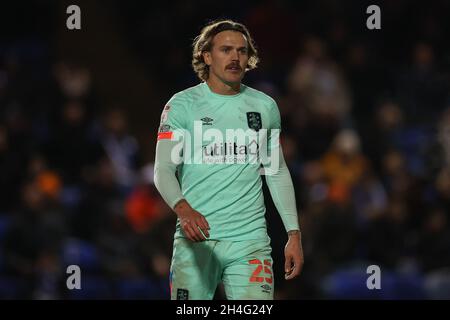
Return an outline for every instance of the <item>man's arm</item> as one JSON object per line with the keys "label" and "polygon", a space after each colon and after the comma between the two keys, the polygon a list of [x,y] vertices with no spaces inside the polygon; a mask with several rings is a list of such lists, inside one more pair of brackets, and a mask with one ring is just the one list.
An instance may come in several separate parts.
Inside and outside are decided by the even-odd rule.
{"label": "man's arm", "polygon": [[275,205],[280,215],[286,230],[288,232],[292,230],[300,230],[298,220],[294,188],[289,170],[285,162],[281,146],[276,146],[275,151],[273,152],[278,152],[279,165],[277,169],[271,169],[271,171],[265,170],[270,173],[266,175],[266,181]]}
{"label": "man's arm", "polygon": [[270,133],[268,137],[268,144],[267,146],[270,151],[271,157],[274,152],[278,157],[278,166],[275,166],[275,170],[271,168],[265,171],[270,174],[266,175],[266,181],[275,205],[280,215],[288,235],[288,241],[285,247],[285,278],[288,280],[297,277],[300,273],[304,262],[300,231],[297,212],[294,189],[290,173],[284,159],[282,148],[280,144],[279,135],[281,128],[281,119],[278,107],[274,99],[272,101],[270,119]]}
{"label": "man's arm", "polygon": [[269,175],[266,175],[266,182],[277,210],[279,212],[285,228],[288,234],[288,241],[285,247],[285,278],[288,280],[295,278],[300,274],[304,261],[301,240],[301,235],[298,220],[294,188],[289,170],[285,162],[281,146],[277,145],[272,151],[278,149],[279,157],[279,166],[278,170]]}
{"label": "man's arm", "polygon": [[[177,163],[179,163],[181,157],[175,153],[172,156],[172,150],[176,147],[179,142],[177,141],[172,141],[168,139],[157,140],[154,170],[154,182],[156,187],[165,201],[172,210],[178,202],[184,198],[178,181],[176,177]],[[176,160],[171,158],[177,156]]]}
{"label": "man's arm", "polygon": [[187,238],[193,241],[202,241],[209,237],[209,226],[204,216],[194,210],[184,198],[178,181],[176,177],[177,163],[180,163],[182,157],[177,153],[172,151],[180,142],[167,139],[162,139],[157,142],[154,172],[154,181],[156,187],[165,201],[175,212],[180,220],[180,224]]}

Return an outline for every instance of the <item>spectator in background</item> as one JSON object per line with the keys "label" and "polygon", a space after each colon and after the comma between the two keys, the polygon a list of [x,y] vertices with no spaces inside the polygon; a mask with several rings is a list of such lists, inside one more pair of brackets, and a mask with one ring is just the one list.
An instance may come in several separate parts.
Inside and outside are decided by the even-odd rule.
{"label": "spectator in background", "polygon": [[79,238],[90,241],[95,242],[102,233],[108,233],[112,221],[117,217],[124,217],[123,211],[124,207],[124,198],[115,182],[114,167],[108,158],[103,157],[93,166],[87,170],[84,178],[85,182],[83,196],[79,206],[72,218],[71,224],[73,235]]}
{"label": "spectator in background", "polygon": [[[297,108],[303,109],[307,112],[292,112],[291,116],[294,118],[291,123],[295,130],[296,123],[306,123],[306,126],[300,126],[296,131],[296,137],[299,142],[300,154],[304,155],[309,160],[318,158],[328,149],[334,136],[348,120],[348,116],[351,106],[351,101],[347,87],[339,67],[328,56],[323,41],[314,37],[306,40],[303,52],[299,57],[288,79],[288,87],[291,94],[295,96]],[[306,120],[297,118],[306,116]]]}
{"label": "spectator in background", "polygon": [[407,166],[405,157],[396,149],[391,149],[383,158],[383,182],[387,192],[391,199],[396,199],[405,203],[406,209],[408,213],[408,217],[404,222],[408,224],[408,228],[418,228],[422,222],[423,218],[423,212],[427,212],[427,207],[425,203],[425,199],[423,195],[423,182],[419,179],[413,176]]}
{"label": "spectator in background", "polygon": [[62,60],[52,64],[51,74],[52,85],[48,90],[48,104],[45,108],[48,114],[46,117],[51,125],[57,123],[61,120],[61,108],[70,102],[75,101],[83,106],[84,118],[90,121],[97,116],[99,105],[93,83],[93,79],[91,70],[85,66],[75,61]]}
{"label": "spectator in background", "polygon": [[1,193],[0,202],[0,212],[3,213],[12,209],[20,200],[18,196],[20,187],[20,182],[23,177],[23,171],[24,161],[20,154],[13,151],[9,134],[7,127],[0,125],[0,195]]}
{"label": "spectator in background", "polygon": [[447,214],[447,219],[450,218],[450,167],[445,167],[437,174],[434,184],[435,184],[435,188],[437,192],[437,196],[435,200],[444,210]]}
{"label": "spectator in background", "polygon": [[101,157],[104,152],[93,129],[93,121],[87,117],[86,111],[86,107],[81,101],[71,100],[66,103],[61,111],[59,120],[55,124],[53,130],[52,138],[44,148],[45,152],[49,159],[50,164],[63,172],[64,176],[64,181],[70,184],[78,184],[82,182],[82,175],[87,166],[92,166]]}
{"label": "spectator in background", "polygon": [[438,124],[438,140],[442,148],[443,152],[443,161],[442,165],[447,166],[445,167],[450,167],[450,107],[443,112],[443,113]]}
{"label": "spectator in background", "polygon": [[5,237],[4,248],[6,259],[7,273],[11,275],[25,279],[31,286],[27,287],[27,292],[24,293],[24,297],[31,298],[39,289],[42,272],[56,272],[60,268],[56,266],[62,242],[67,233],[65,220],[60,209],[57,201],[52,194],[49,195],[45,185],[37,178],[26,183],[22,191],[23,203],[23,207],[15,215],[12,224]]}
{"label": "spectator in background", "polygon": [[113,109],[108,111],[104,119],[104,129],[101,138],[101,143],[114,169],[115,181],[125,194],[131,191],[131,189],[137,181],[138,151],[138,144],[135,138],[128,133],[127,121],[123,112],[119,109]]}
{"label": "spectator in background", "polygon": [[372,220],[383,214],[388,204],[388,197],[383,185],[374,173],[369,169],[363,174],[358,182],[353,189],[352,196],[352,200],[355,210],[358,226],[363,232],[367,225]]}
{"label": "spectator in background", "polygon": [[364,42],[356,42],[348,46],[346,58],[343,64],[347,79],[348,79],[353,101],[352,114],[355,120],[355,124],[360,131],[365,128],[364,124],[370,122],[376,106],[374,102],[374,98],[381,93],[389,92],[391,89],[390,78],[386,74],[388,71],[378,67],[382,63],[380,55],[376,55],[373,47]]}
{"label": "spectator in background", "polygon": [[372,115],[372,119],[368,121],[369,124],[361,128],[362,136],[362,144],[364,151],[371,160],[377,173],[381,173],[382,161],[383,155],[395,145],[395,135],[401,131],[404,118],[402,110],[396,102],[389,100],[378,103],[376,111]]}
{"label": "spectator in background", "polygon": [[[259,44],[260,48],[264,48],[261,53],[261,60],[265,62],[261,67],[262,77],[269,79],[275,83],[283,83],[285,80],[285,76],[289,71],[289,67],[295,59],[299,35],[295,23],[299,16],[293,14],[282,4],[278,1],[271,0],[262,2],[252,8],[244,19],[248,23],[248,28],[254,32],[255,41]],[[277,37],[268,37],[267,34],[277,34]],[[247,76],[251,77],[251,73]],[[285,63],[278,63],[281,61]]]}
{"label": "spectator in background", "polygon": [[407,204],[403,198],[394,198],[390,199],[387,209],[381,215],[375,216],[367,227],[364,236],[365,242],[367,246],[367,259],[378,263],[382,266],[394,269],[400,266],[401,261],[412,256],[414,251],[414,241],[413,236],[410,232],[408,225],[409,214]]}
{"label": "spectator in background", "polygon": [[73,62],[60,61],[53,66],[53,74],[58,86],[59,92],[62,97],[67,100],[79,100],[88,99],[88,98],[92,92],[92,80],[91,73],[89,69],[78,64]]}
{"label": "spectator in background", "polygon": [[328,197],[331,202],[338,203],[347,203],[350,199],[352,189],[365,173],[368,167],[368,161],[365,156],[361,153],[359,136],[352,130],[347,129],[342,131],[336,136],[332,148],[323,157],[321,161],[324,173],[329,185],[329,190]]}
{"label": "spectator in background", "polygon": [[343,77],[342,72],[339,67],[327,54],[324,42],[318,38],[312,37],[305,41],[304,52],[299,57],[289,78],[289,87],[292,93],[298,94],[302,99],[309,110],[315,115],[325,118],[330,117],[340,121],[345,121],[351,108],[351,100],[349,94],[347,85]]}
{"label": "spectator in background", "polygon": [[399,78],[397,88],[397,94],[408,115],[409,119],[415,122],[422,122],[426,119],[433,120],[438,113],[442,111],[446,99],[448,95],[448,85],[436,62],[435,52],[433,46],[425,42],[420,42],[415,44],[412,50],[412,66],[402,73]]}
{"label": "spectator in background", "polygon": [[449,212],[440,207],[437,207],[426,213],[426,217],[420,231],[422,240],[419,244],[418,254],[421,267],[423,271],[428,272],[445,268],[450,266],[450,245],[449,218]]}
{"label": "spectator in background", "polygon": [[139,185],[130,194],[126,201],[125,207],[127,219],[136,233],[146,233],[157,220],[161,218],[164,212],[162,207],[163,205],[154,186],[146,185]]}

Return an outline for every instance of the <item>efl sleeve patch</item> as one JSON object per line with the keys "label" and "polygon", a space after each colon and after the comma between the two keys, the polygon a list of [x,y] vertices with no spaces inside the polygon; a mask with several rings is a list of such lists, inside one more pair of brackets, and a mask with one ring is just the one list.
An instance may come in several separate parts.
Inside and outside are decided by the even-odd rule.
{"label": "efl sleeve patch", "polygon": [[158,134],[157,140],[167,139],[171,139],[172,138],[172,134],[171,127],[170,125],[163,125],[165,124],[161,125],[159,129]]}
{"label": "efl sleeve patch", "polygon": [[172,132],[164,132],[162,133],[158,133],[157,141],[158,140],[162,140],[166,139],[171,140],[172,138]]}

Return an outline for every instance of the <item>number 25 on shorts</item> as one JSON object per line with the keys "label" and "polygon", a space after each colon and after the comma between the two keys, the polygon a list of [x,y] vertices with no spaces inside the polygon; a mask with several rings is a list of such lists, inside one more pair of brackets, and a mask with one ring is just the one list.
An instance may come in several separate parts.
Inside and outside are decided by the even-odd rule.
{"label": "number 25 on shorts", "polygon": [[[271,263],[270,260],[264,260],[264,264],[258,259],[254,259],[249,261],[249,264],[254,265],[256,265],[256,269],[253,272],[249,280],[251,282],[263,282],[264,280],[268,283],[271,284],[273,280],[272,279]],[[260,275],[263,270],[264,270],[265,277]]]}

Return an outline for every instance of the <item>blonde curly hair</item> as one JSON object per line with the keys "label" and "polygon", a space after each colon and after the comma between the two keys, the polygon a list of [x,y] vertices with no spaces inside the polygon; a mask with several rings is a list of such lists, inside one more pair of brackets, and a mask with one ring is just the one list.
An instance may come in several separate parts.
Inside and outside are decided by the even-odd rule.
{"label": "blonde curly hair", "polygon": [[194,40],[193,45],[192,67],[199,78],[205,82],[209,76],[209,66],[204,62],[203,53],[211,50],[213,45],[212,41],[215,35],[223,31],[228,31],[228,30],[240,32],[246,37],[248,44],[248,62],[245,72],[256,68],[259,61],[258,53],[254,42],[247,28],[242,24],[227,19],[225,20],[214,21],[205,26]]}

